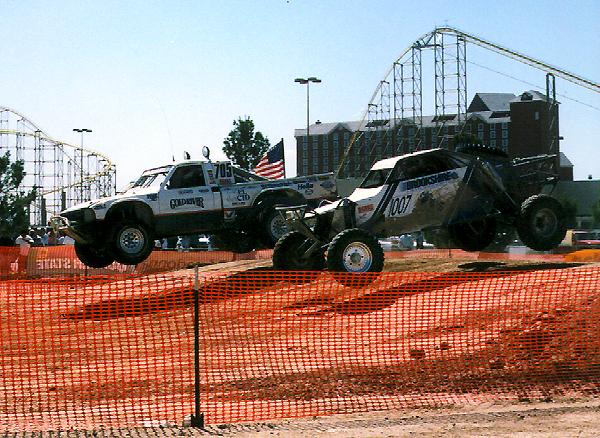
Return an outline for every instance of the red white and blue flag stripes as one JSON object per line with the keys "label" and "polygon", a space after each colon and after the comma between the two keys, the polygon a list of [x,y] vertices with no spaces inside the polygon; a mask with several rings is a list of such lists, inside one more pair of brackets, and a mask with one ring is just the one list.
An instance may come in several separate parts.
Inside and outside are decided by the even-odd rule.
{"label": "red white and blue flag stripes", "polygon": [[271,179],[277,179],[286,177],[285,176],[284,142],[282,138],[281,141],[268,150],[252,171],[256,174]]}

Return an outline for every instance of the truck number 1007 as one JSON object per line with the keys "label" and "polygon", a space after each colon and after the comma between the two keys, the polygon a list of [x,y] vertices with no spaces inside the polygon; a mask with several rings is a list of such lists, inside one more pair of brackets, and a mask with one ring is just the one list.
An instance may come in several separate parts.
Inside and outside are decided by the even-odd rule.
{"label": "truck number 1007", "polygon": [[402,215],[406,213],[410,204],[411,199],[413,194],[409,194],[399,198],[395,198],[391,200],[390,206],[389,215],[392,216]]}

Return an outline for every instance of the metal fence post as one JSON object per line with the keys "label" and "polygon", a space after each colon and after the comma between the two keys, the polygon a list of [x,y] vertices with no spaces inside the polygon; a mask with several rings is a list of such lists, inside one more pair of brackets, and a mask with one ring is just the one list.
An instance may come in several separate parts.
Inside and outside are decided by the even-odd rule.
{"label": "metal fence post", "polygon": [[197,428],[204,428],[204,414],[200,412],[200,366],[199,359],[200,361],[199,340],[199,279],[198,266],[195,266],[195,275],[193,291],[194,309],[194,391],[194,399],[195,403],[194,408],[194,413],[191,417],[191,426]]}

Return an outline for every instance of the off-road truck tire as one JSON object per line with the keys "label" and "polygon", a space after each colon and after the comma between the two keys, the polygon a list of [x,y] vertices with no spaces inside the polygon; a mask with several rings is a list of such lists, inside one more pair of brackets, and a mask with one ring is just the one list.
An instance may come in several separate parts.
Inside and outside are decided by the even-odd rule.
{"label": "off-road truck tire", "polygon": [[153,250],[154,242],[150,233],[145,225],[132,221],[117,222],[112,228],[110,247],[110,251],[117,262],[128,265],[135,265],[145,260]]}
{"label": "off-road truck tire", "polygon": [[115,260],[113,256],[103,249],[100,249],[93,245],[75,242],[74,247],[76,255],[82,263],[91,268],[104,268],[112,264]]}
{"label": "off-road truck tire", "polygon": [[341,232],[335,236],[329,245],[327,253],[327,264],[328,270],[334,273],[334,278],[339,282],[347,286],[363,286],[371,283],[378,277],[378,273],[383,270],[384,260],[384,255],[383,250],[377,239],[369,233],[361,229],[353,228]]}
{"label": "off-road truck tire", "polygon": [[518,236],[525,245],[537,251],[547,251],[552,249],[559,245],[566,235],[565,217],[563,208],[561,204],[557,199],[547,195],[540,194],[529,197],[522,203],[519,217],[517,219],[516,225]]}
{"label": "off-road truck tire", "polygon": [[457,248],[467,251],[481,251],[490,245],[494,240],[496,236],[496,221],[492,218],[486,218],[466,223],[450,226],[448,229],[451,240]]}

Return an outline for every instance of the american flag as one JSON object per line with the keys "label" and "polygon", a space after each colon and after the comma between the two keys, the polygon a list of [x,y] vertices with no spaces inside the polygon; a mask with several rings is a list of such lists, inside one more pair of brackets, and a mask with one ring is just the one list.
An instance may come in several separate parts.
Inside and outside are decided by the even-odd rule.
{"label": "american flag", "polygon": [[271,179],[283,178],[285,174],[284,143],[282,138],[281,141],[268,150],[266,154],[261,159],[253,170],[255,174]]}

